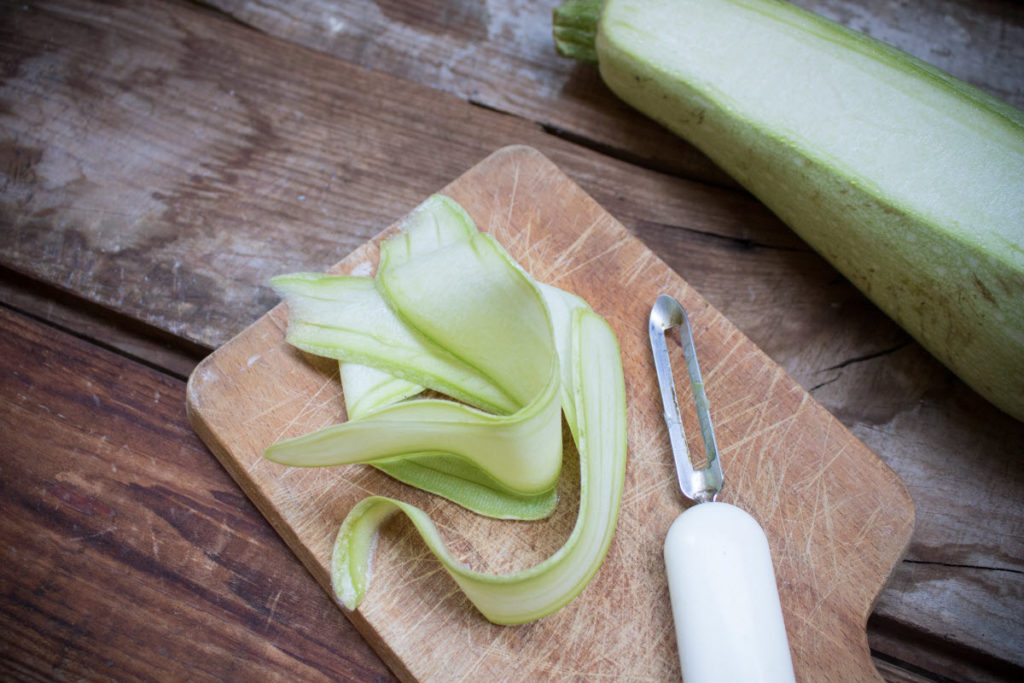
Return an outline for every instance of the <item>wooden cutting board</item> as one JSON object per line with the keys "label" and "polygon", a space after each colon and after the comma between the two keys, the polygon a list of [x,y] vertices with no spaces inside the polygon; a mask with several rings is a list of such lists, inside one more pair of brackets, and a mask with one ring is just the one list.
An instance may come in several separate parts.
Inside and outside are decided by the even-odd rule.
{"label": "wooden cutting board", "polygon": [[[796,670],[800,680],[859,680],[877,678],[866,643],[866,621],[873,602],[909,542],[913,524],[912,500],[896,475],[766,355],[547,159],[529,147],[500,149],[440,191],[461,203],[484,231],[491,232],[535,278],[581,295],[611,324],[620,342],[627,389],[629,456],[619,524],[606,561],[592,583],[569,606],[538,622],[508,628],[484,621],[431,556],[404,517],[387,523],[378,545],[372,585],[360,610],[347,615],[399,676],[409,680],[673,680],[680,676],[662,557],[662,543],[671,522],[688,505],[676,487],[647,333],[649,309],[660,292],[676,297],[690,313],[727,483],[720,499],[741,506],[761,522],[769,538]],[[477,570],[509,571],[539,562],[563,543],[575,520],[578,465],[574,449],[567,448],[559,508],[550,520],[529,523],[488,520],[400,484],[367,466],[296,470],[262,460],[261,453],[270,443],[345,419],[336,363],[302,354],[283,343],[287,309],[280,305],[202,362],[190,377],[187,408],[195,430],[322,585],[329,591],[328,561],[337,527],[353,504],[370,493],[395,496],[421,506],[435,519],[451,549]],[[379,236],[336,265],[336,271],[369,276],[375,268]],[[695,424],[689,404],[684,418]]]}

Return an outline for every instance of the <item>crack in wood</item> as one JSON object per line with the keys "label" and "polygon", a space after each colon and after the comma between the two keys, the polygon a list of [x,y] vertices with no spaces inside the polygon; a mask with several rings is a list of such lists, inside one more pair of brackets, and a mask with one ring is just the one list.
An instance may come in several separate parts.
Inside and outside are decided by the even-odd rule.
{"label": "crack in wood", "polygon": [[842,373],[838,373],[833,377],[814,386],[809,388],[808,392],[813,394],[816,391],[837,381],[842,377]]}
{"label": "crack in wood", "polygon": [[836,364],[816,371],[816,374],[832,371],[840,371],[830,378],[819,383],[808,389],[809,393],[812,393],[839,380],[843,376],[842,370],[852,365],[890,355],[899,351],[913,343],[911,339],[907,339],[889,348],[847,359]]}
{"label": "crack in wood", "polygon": [[923,560],[904,559],[903,562],[907,564],[926,566],[944,567],[958,569],[965,569],[994,572],[1003,572],[1011,574],[1024,575],[1024,570],[1008,567],[994,567],[978,565],[957,563],[942,562]]}
{"label": "crack in wood", "polygon": [[818,372],[824,372],[843,369],[854,364],[871,360],[888,355],[890,355],[910,345],[912,341],[907,339],[889,348],[866,354],[848,359],[832,366],[826,367]]}
{"label": "crack in wood", "polygon": [[781,252],[806,253],[814,253],[810,247],[802,243],[798,246],[787,246],[760,241],[749,238],[737,237],[712,231],[700,229],[684,225],[671,224],[657,221],[643,220],[642,225],[666,230],[681,231],[695,236],[704,237],[726,243],[729,247],[738,251],[748,251],[757,249]]}
{"label": "crack in wood", "polygon": [[212,351],[212,349],[152,326],[142,321],[105,307],[77,294],[40,281],[33,280],[5,266],[0,266],[0,307],[16,312],[43,325],[94,345],[181,381],[186,381],[193,366]]}
{"label": "crack in wood", "polygon": [[[873,659],[877,660],[899,670],[901,674],[909,674],[915,678],[908,678],[905,680],[921,680],[934,681],[937,683],[955,683],[955,679],[949,678],[923,668],[881,651],[872,648],[870,651]],[[887,678],[887,680],[897,680],[894,678]]]}
{"label": "crack in wood", "polygon": [[[727,177],[720,181],[706,177],[700,177],[686,173],[679,167],[643,156],[570,130],[556,124],[539,122],[540,129],[545,133],[562,140],[585,148],[607,157],[662,174],[701,184],[746,192]],[[471,104],[484,107],[490,110],[508,114],[478,101],[470,100]]]}

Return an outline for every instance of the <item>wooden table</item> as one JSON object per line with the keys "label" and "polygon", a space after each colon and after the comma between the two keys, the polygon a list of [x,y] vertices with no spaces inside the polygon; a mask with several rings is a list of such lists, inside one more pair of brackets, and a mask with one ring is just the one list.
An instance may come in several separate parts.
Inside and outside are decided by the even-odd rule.
{"label": "wooden table", "polygon": [[[891,680],[1014,680],[1024,668],[1024,425],[998,412],[951,375],[759,204],[692,148],[614,100],[591,68],[560,60],[550,48],[550,2],[399,2],[147,0],[116,5],[61,0],[4,4],[0,22],[0,214],[2,390],[0,676],[19,679],[389,679],[394,676],[327,597],[191,430],[185,414],[185,380],[199,359],[237,334],[277,302],[265,281],[276,273],[327,268],[488,154],[507,144],[530,144],[551,159],[782,366],[902,477],[915,500],[916,528],[908,553],[877,602],[867,630],[878,669]],[[870,0],[804,0],[800,3],[889,42],[1024,107],[1024,5],[1007,1],[930,0],[906,5]]]}

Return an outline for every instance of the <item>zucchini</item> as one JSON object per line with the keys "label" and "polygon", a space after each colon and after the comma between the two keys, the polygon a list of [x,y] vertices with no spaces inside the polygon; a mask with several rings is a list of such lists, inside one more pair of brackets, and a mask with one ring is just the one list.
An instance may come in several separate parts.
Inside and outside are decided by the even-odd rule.
{"label": "zucchini", "polygon": [[617,96],[696,146],[760,200],[964,382],[1005,412],[1024,421],[1024,112],[894,48],[788,3],[768,0],[576,0],[554,10],[556,49],[565,56],[597,61],[602,79]]}

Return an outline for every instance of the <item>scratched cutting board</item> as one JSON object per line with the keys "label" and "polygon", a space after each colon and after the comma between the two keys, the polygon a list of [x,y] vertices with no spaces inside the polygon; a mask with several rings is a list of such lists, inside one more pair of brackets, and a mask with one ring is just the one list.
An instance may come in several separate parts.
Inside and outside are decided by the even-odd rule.
{"label": "scratched cutting board", "polygon": [[[628,466],[618,528],[606,560],[593,582],[568,606],[539,622],[513,627],[492,626],[475,611],[400,515],[386,525],[377,548],[373,581],[363,606],[348,616],[398,675],[406,680],[671,680],[680,677],[662,558],[662,543],[669,525],[687,504],[677,491],[647,334],[649,310],[658,293],[675,295],[690,313],[726,477],[722,499],[748,510],[765,528],[771,546],[796,672],[800,680],[859,680],[877,678],[866,643],[866,621],[873,602],[908,543],[913,525],[913,503],[898,477],[723,316],[540,153],[524,146],[500,149],[440,191],[461,202],[482,230],[492,233],[535,278],[582,295],[613,327],[621,345],[628,404]],[[396,496],[423,507],[436,521],[451,549],[477,570],[505,572],[538,562],[563,544],[575,520],[578,459],[572,447],[567,448],[558,509],[548,521],[527,523],[488,520],[398,483],[365,465],[302,470],[263,461],[261,451],[275,441],[345,419],[336,363],[302,354],[283,343],[287,309],[280,305],[198,365],[188,384],[188,408],[193,427],[318,581],[329,591],[328,561],[337,527],[353,504],[370,493]],[[338,272],[368,275],[375,271],[378,237],[335,266]],[[695,424],[690,405],[684,418]]]}

